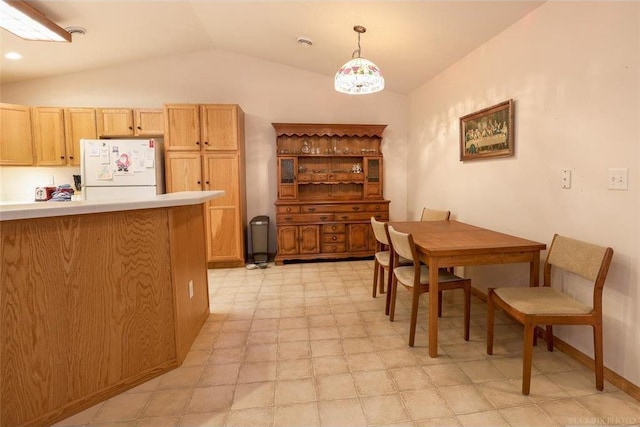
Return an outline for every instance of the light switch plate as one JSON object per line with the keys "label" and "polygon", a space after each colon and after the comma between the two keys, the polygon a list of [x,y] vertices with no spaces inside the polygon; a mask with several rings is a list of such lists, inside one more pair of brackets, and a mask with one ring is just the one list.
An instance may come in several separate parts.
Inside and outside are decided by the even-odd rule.
{"label": "light switch plate", "polygon": [[628,190],[628,168],[610,168],[608,171],[608,190]]}
{"label": "light switch plate", "polygon": [[565,169],[561,171],[561,183],[562,189],[570,189],[571,187],[571,170],[567,169]]}

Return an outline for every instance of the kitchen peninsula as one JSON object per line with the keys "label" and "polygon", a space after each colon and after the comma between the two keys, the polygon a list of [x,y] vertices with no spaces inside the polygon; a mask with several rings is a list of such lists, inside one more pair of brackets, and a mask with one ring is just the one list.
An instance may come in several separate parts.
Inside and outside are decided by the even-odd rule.
{"label": "kitchen peninsula", "polygon": [[224,191],[194,191],[166,194],[133,201],[83,202],[62,202],[0,206],[0,322],[0,426],[49,425],[180,365],[209,314],[203,202],[224,195]]}

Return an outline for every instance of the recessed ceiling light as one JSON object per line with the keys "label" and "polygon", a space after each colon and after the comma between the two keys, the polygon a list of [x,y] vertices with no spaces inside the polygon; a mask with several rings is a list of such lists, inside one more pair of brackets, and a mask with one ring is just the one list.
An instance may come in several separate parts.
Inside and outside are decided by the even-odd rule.
{"label": "recessed ceiling light", "polygon": [[306,37],[298,37],[296,41],[299,44],[303,47],[307,48],[312,46],[313,44],[312,40]]}
{"label": "recessed ceiling light", "polygon": [[12,60],[18,60],[22,58],[22,55],[16,52],[9,52],[4,55],[5,57],[6,58]]}

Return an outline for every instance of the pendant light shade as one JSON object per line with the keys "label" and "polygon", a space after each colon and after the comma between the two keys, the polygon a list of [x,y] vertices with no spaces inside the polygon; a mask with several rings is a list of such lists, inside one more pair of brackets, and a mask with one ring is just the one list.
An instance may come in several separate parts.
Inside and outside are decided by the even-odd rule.
{"label": "pendant light shade", "polygon": [[384,78],[379,68],[372,62],[360,56],[361,52],[360,43],[360,35],[366,31],[366,28],[361,26],[354,26],[354,31],[358,33],[358,48],[352,53],[352,59],[343,65],[338,71],[335,76],[335,90],[342,93],[351,94],[366,94],[378,92],[384,89]]}

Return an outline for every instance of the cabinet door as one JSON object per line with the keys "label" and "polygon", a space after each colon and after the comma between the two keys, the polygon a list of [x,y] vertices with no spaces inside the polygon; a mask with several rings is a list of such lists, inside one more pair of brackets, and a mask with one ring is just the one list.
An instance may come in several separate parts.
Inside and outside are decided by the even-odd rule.
{"label": "cabinet door", "polygon": [[300,226],[300,254],[314,254],[320,252],[319,235],[319,225],[307,225],[305,226]]}
{"label": "cabinet door", "polygon": [[66,165],[67,161],[65,148],[64,119],[63,109],[54,107],[34,107],[32,111],[34,146],[36,154],[36,165],[41,166],[53,166]]}
{"label": "cabinet door", "polygon": [[204,150],[211,151],[237,150],[239,137],[238,132],[238,108],[234,105],[202,105],[200,114],[202,121],[201,126],[202,146]]}
{"label": "cabinet door", "polygon": [[203,162],[204,190],[224,190],[226,195],[210,200],[206,205],[209,215],[209,229],[208,236],[211,240],[209,246],[208,261],[228,261],[244,259],[244,237],[243,233],[244,227],[240,202],[240,158],[238,153],[230,154],[203,154]]}
{"label": "cabinet door", "polygon": [[371,228],[370,224],[349,224],[347,227],[347,237],[348,251],[367,251],[369,248],[369,244],[368,240],[369,234],[368,228]]}
{"label": "cabinet door", "polygon": [[364,173],[365,177],[364,190],[364,194],[365,198],[382,198],[382,158],[364,158]]}
{"label": "cabinet door", "polygon": [[293,200],[297,199],[297,181],[296,177],[297,163],[297,158],[293,157],[280,157],[278,160],[278,198],[282,200]]}
{"label": "cabinet door", "polygon": [[200,151],[200,123],[199,106],[190,104],[167,104],[164,108],[164,118],[165,122],[164,129],[164,135],[165,149],[169,151],[177,150]]}
{"label": "cabinet door", "polygon": [[130,109],[124,109],[112,108],[110,109],[98,109],[97,113],[98,117],[98,135],[102,137],[121,136],[134,136],[133,117],[133,111]]}
{"label": "cabinet door", "polygon": [[197,152],[167,152],[165,164],[165,180],[167,192],[192,191],[199,191],[203,189],[202,177],[201,155]]}
{"label": "cabinet door", "polygon": [[134,119],[135,123],[134,134],[137,136],[162,136],[164,133],[164,114],[162,109],[139,109],[134,111]]}
{"label": "cabinet door", "polygon": [[80,154],[80,139],[97,139],[97,133],[96,112],[93,108],[68,108],[64,110],[65,136],[65,144],[67,159],[67,164],[73,166],[79,166],[81,161]]}
{"label": "cabinet door", "polygon": [[30,108],[24,106],[9,104],[0,104],[0,165],[34,165],[34,157]]}
{"label": "cabinet door", "polygon": [[282,255],[293,255],[299,253],[298,242],[298,226],[278,226],[277,229],[277,241],[278,253]]}

